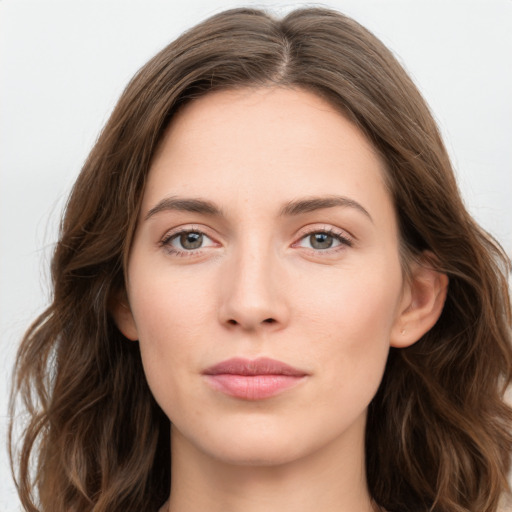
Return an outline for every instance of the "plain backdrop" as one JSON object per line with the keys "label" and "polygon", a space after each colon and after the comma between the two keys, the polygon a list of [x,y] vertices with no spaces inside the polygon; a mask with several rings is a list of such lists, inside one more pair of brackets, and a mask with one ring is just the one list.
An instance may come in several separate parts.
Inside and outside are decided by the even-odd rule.
{"label": "plain backdrop", "polygon": [[8,391],[15,351],[21,335],[29,323],[48,301],[48,268],[61,211],[68,192],[86,156],[128,80],[145,61],[184,30],[210,15],[226,8],[245,5],[267,7],[278,15],[303,5],[321,5],[335,8],[353,17],[375,33],[396,53],[426,98],[442,130],[467,206],[479,222],[500,241],[508,253],[512,255],[512,0],[334,0],[317,4],[300,2],[196,0],[181,2],[149,0],[77,0],[47,1],[0,0],[0,373],[0,512],[20,510],[7,464],[6,437]]}

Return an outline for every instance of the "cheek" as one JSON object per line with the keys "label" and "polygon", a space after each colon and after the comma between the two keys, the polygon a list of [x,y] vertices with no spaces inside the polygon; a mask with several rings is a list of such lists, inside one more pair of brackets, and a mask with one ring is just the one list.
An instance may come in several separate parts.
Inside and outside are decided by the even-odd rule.
{"label": "cheek", "polygon": [[370,342],[376,338],[387,337],[397,316],[402,286],[402,277],[399,262],[390,262],[389,264],[371,265],[361,265],[357,267],[345,268],[324,276],[313,275],[309,278],[303,278],[295,294],[302,297],[299,317],[307,318],[314,329],[324,329],[344,338],[356,338],[361,342]]}
{"label": "cheek", "polygon": [[200,276],[180,269],[171,271],[165,258],[149,258],[145,253],[139,254],[135,253],[131,262],[131,266],[134,270],[130,276],[130,304],[134,317],[140,340],[144,344],[150,344],[156,350],[164,350],[171,342],[194,338],[194,334],[200,330],[205,320],[206,312],[209,308],[209,294],[205,292],[204,274]]}
{"label": "cheek", "polygon": [[378,387],[387,359],[391,331],[397,315],[401,293],[402,280],[400,265],[366,267],[362,270],[352,269],[340,272],[337,279],[326,280],[322,289],[304,283],[303,289],[309,292],[304,294],[303,306],[298,312],[306,340],[310,340],[310,345],[305,347],[312,357],[320,357],[329,375],[329,385],[334,385],[340,382],[355,387],[357,382],[363,390],[367,384],[371,389]]}
{"label": "cheek", "polygon": [[208,294],[199,293],[194,285],[189,286],[180,280],[167,276],[164,272],[135,274],[131,281],[131,291],[130,304],[137,328],[142,361],[148,383],[160,405],[167,410],[162,400],[172,403],[180,403],[179,391],[180,385],[187,381],[189,372],[198,366],[197,355],[201,353],[201,339],[204,343],[204,327],[207,323],[207,310],[212,308],[207,302]]}

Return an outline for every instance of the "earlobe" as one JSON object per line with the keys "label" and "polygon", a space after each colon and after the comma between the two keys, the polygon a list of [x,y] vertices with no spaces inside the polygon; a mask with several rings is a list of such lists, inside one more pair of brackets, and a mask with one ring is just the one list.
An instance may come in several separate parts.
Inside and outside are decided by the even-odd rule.
{"label": "earlobe", "polygon": [[117,327],[124,336],[130,340],[134,341],[138,340],[138,334],[135,322],[128,300],[125,290],[117,294],[112,301],[110,309],[112,316]]}
{"label": "earlobe", "polygon": [[390,346],[402,348],[412,345],[434,326],[442,313],[448,290],[448,279],[447,275],[436,270],[425,261],[419,263],[415,263],[411,269],[411,275],[400,306],[400,311],[391,333]]}

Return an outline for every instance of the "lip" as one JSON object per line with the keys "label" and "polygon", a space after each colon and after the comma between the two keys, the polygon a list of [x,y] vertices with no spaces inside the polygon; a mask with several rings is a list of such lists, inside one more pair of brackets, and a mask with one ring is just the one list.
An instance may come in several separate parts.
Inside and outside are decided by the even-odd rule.
{"label": "lip", "polygon": [[280,361],[268,358],[260,358],[253,360],[241,358],[232,358],[219,363],[206,369],[203,373],[209,385],[215,390],[236,398],[255,401],[272,397],[298,384],[308,375],[305,371],[298,369]]}

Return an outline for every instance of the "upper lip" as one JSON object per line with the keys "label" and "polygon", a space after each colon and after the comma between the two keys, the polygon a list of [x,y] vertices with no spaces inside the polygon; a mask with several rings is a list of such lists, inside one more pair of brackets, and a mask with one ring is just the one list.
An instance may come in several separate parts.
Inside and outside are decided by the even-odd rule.
{"label": "upper lip", "polygon": [[263,357],[252,360],[241,358],[233,358],[223,361],[204,370],[203,374],[208,375],[229,374],[247,376],[266,375],[307,376],[307,372],[293,367],[283,362],[269,358]]}

